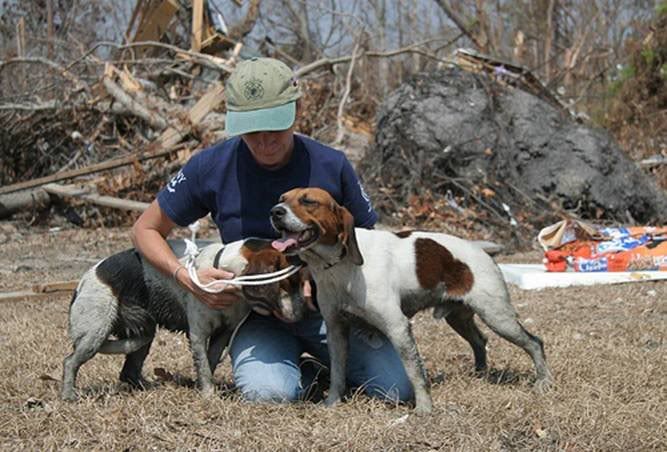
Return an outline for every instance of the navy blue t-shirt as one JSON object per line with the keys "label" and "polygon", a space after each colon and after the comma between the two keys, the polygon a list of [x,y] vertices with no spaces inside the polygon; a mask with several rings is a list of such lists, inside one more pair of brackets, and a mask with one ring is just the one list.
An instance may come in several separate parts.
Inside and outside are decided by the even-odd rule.
{"label": "navy blue t-shirt", "polygon": [[328,191],[338,203],[346,207],[354,217],[356,226],[369,228],[373,226],[378,218],[351,165],[343,153],[302,135],[294,135],[295,146],[289,162],[282,168],[268,171],[257,164],[242,139],[235,137],[217,144],[196,154],[187,163],[158,194],[157,199],[162,210],[178,225],[185,226],[210,213],[219,230],[224,243],[250,237],[274,238],[278,236],[270,224],[270,210],[284,192],[300,187],[317,187]]}

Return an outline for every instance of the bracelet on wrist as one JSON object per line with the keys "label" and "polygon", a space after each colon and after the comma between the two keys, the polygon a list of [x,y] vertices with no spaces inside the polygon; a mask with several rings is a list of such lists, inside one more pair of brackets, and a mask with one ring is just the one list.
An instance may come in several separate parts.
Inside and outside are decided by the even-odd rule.
{"label": "bracelet on wrist", "polygon": [[183,269],[185,269],[186,268],[182,265],[179,265],[175,270],[172,275],[173,279],[177,282],[178,282],[178,272]]}

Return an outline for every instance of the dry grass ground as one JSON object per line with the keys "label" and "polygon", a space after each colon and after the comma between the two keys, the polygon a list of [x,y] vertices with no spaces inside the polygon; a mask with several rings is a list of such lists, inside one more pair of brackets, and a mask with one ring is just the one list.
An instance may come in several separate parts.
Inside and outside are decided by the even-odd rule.
{"label": "dry grass ground", "polygon": [[[525,353],[489,333],[489,360],[493,370],[489,379],[472,376],[471,349],[444,324],[424,314],[415,319],[415,334],[433,381],[432,393],[437,411],[431,417],[414,417],[408,407],[391,407],[357,394],[336,409],[325,409],[321,404],[259,405],[244,403],[233,390],[222,391],[220,397],[205,402],[189,384],[194,374],[185,338],[161,331],[145,366],[146,375],[159,382],[154,389],[132,393],[116,382],[122,358],[99,355],[81,368],[78,384],[84,395],[78,403],[63,403],[58,399],[63,357],[71,351],[66,332],[69,297],[61,296],[38,302],[8,302],[0,304],[0,448],[7,450],[87,449],[120,450],[175,449],[272,450],[667,450],[667,371],[665,335],[667,324],[667,284],[663,282],[526,292],[512,288],[513,302],[528,328],[543,338],[558,387],[544,396],[531,391],[532,366]],[[0,246],[0,290],[20,290],[37,282],[75,279],[99,258],[130,246],[126,230],[65,230],[54,232],[33,229],[23,233],[6,233],[9,240]],[[224,388],[232,385],[228,361],[216,373],[216,379]],[[160,367],[179,377],[172,381],[159,380],[153,372]],[[526,256],[503,258],[520,260]]]}

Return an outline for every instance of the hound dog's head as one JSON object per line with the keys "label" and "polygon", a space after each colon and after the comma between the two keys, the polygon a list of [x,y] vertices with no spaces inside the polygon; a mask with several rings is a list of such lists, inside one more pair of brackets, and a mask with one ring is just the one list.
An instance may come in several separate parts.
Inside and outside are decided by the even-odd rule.
{"label": "hound dog's head", "polygon": [[[307,270],[302,270],[289,277],[278,282],[260,285],[242,285],[242,292],[249,305],[259,314],[266,315],[276,311],[289,321],[294,322],[299,320],[303,317],[305,303],[302,290],[304,281],[308,278]],[[281,270],[289,266],[286,256],[281,252],[274,249],[269,240],[253,239],[245,239],[240,251],[247,263],[241,275],[251,275],[271,273]]]}
{"label": "hound dog's head", "polygon": [[363,265],[363,258],[358,248],[354,226],[354,219],[347,209],[339,205],[327,191],[317,188],[298,188],[287,192],[282,195],[279,203],[271,209],[271,221],[274,228],[282,234],[282,238],[272,243],[275,248],[288,254],[299,254],[307,258],[307,251],[312,249],[318,256],[331,255],[332,251],[348,258],[356,265]]}

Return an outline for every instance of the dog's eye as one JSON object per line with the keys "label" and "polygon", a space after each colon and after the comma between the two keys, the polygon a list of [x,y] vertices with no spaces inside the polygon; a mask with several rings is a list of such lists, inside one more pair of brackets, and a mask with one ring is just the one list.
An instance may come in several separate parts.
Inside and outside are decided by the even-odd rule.
{"label": "dog's eye", "polygon": [[303,197],[299,199],[299,203],[305,206],[315,206],[319,205],[319,202],[315,200],[310,199],[305,197]]}

